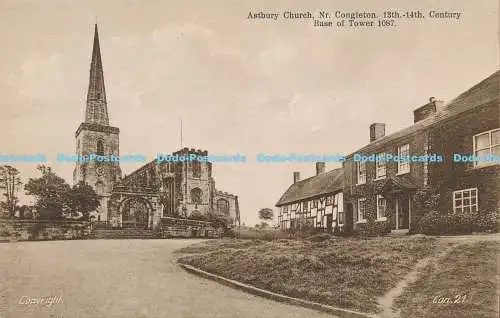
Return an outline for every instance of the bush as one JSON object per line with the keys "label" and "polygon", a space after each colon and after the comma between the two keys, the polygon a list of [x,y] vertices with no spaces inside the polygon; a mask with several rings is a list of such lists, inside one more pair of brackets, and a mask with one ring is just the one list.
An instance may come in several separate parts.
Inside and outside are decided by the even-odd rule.
{"label": "bush", "polygon": [[495,232],[495,233],[499,232],[499,213],[494,211],[487,211],[489,212],[479,213],[479,214],[476,219],[475,224],[474,230],[477,232]]}
{"label": "bush", "polygon": [[357,234],[361,235],[362,236],[383,236],[391,232],[391,229],[390,222],[386,221],[376,221],[372,219],[368,219],[366,223],[362,223],[358,225],[356,230]]}
{"label": "bush", "polygon": [[430,211],[423,216],[419,221],[418,226],[418,232],[424,234],[431,235],[435,235],[447,232],[447,220],[445,216],[441,214],[437,211]]}
{"label": "bush", "polygon": [[478,216],[477,213],[451,213],[446,215],[447,227],[447,233],[452,234],[471,234],[474,230],[475,225],[475,221]]}
{"label": "bush", "polygon": [[475,212],[455,213],[441,214],[436,211],[430,211],[421,218],[418,224],[418,232],[424,234],[430,235],[449,234],[470,234],[474,232],[498,232],[498,212]]}

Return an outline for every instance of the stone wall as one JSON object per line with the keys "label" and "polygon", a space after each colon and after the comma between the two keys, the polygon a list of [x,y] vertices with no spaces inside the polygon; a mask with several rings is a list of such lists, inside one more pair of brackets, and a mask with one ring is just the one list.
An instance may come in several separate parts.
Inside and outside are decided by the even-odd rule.
{"label": "stone wall", "polygon": [[212,225],[212,223],[203,221],[185,219],[175,218],[162,218],[162,238],[177,238],[175,237],[183,238],[217,238],[222,236],[223,230],[222,228],[217,228]]}
{"label": "stone wall", "polygon": [[90,233],[90,227],[88,222],[80,221],[67,221],[27,220],[0,220],[0,240],[4,241],[9,240],[27,241],[28,240],[54,240],[77,239],[85,239],[89,237]]}

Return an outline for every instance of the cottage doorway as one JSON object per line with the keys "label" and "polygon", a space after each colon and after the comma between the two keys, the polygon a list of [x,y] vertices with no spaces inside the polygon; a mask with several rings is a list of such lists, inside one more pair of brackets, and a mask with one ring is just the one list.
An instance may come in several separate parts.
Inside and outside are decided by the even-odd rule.
{"label": "cottage doorway", "polygon": [[396,230],[409,229],[409,219],[410,203],[409,196],[407,195],[400,195],[396,197]]}
{"label": "cottage doorway", "polygon": [[333,220],[333,216],[332,214],[328,214],[327,216],[326,214],[327,222],[327,231],[328,233],[332,233],[332,226]]}

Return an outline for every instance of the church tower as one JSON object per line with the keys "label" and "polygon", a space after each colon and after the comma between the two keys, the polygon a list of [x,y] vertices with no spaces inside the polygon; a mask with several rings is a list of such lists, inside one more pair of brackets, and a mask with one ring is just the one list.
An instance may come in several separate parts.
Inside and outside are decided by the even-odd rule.
{"label": "church tower", "polygon": [[113,184],[121,178],[121,170],[118,162],[104,161],[105,155],[109,158],[113,155],[119,157],[119,128],[110,126],[108,116],[106,95],[97,24],[95,26],[89,82],[86,105],[85,121],[81,123],[75,134],[76,142],[76,154],[79,156],[99,156],[99,158],[94,158],[85,162],[77,162],[73,174],[73,180],[74,184],[84,181],[90,185],[100,197],[101,204],[96,216],[96,220],[107,221],[107,202],[113,188]]}

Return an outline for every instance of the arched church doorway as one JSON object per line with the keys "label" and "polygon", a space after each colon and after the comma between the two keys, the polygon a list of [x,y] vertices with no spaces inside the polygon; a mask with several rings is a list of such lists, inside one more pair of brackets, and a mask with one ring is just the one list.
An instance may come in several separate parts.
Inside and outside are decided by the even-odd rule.
{"label": "arched church doorway", "polygon": [[120,211],[122,218],[122,227],[127,228],[148,228],[149,222],[149,218],[151,207],[149,203],[145,200],[139,197],[132,197],[134,198],[127,199],[121,204]]}

